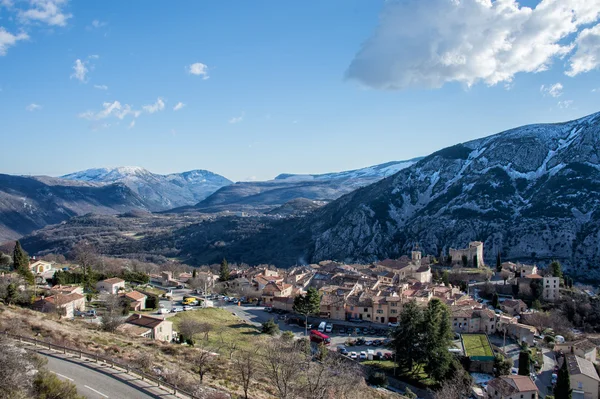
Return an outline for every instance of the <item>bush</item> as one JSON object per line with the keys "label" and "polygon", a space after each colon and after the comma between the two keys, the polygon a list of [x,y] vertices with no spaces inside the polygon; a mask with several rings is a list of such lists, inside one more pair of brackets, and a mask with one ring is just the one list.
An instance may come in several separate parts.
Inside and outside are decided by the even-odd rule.
{"label": "bush", "polygon": [[368,376],[368,383],[375,386],[387,386],[388,384],[388,379],[385,373],[379,372],[375,372]]}
{"label": "bush", "polygon": [[271,335],[275,335],[279,333],[279,326],[275,323],[273,317],[266,322],[262,324],[262,333]]}
{"label": "bush", "polygon": [[405,391],[404,397],[405,396],[410,399],[417,399],[417,395],[410,390],[411,389],[407,387]]}
{"label": "bush", "polygon": [[34,390],[38,399],[51,399],[55,398],[68,399],[81,399],[82,397],[77,394],[77,388],[73,383],[66,381],[62,381],[55,375],[45,370],[41,370],[37,374],[34,381]]}

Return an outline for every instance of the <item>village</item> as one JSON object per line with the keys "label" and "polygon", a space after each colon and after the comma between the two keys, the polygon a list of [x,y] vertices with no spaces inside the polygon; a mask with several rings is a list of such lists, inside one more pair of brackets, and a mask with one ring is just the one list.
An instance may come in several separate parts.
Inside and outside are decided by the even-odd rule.
{"label": "village", "polygon": [[[469,396],[476,398],[550,398],[558,382],[560,369],[566,364],[573,398],[598,398],[600,381],[597,357],[598,336],[580,331],[556,317],[555,307],[564,300],[563,293],[596,296],[591,290],[574,288],[559,266],[542,269],[534,265],[498,261],[493,269],[485,265],[483,242],[472,242],[464,249],[451,249],[448,256],[440,259],[423,254],[417,245],[409,255],[365,264],[348,264],[330,261],[278,270],[267,265],[254,267],[222,264],[209,267],[150,272],[135,271],[91,283],[87,280],[72,284],[67,277],[90,273],[87,265],[30,258],[28,268],[35,281],[35,295],[28,307],[35,311],[57,315],[62,319],[84,320],[89,323],[104,323],[112,309],[118,309],[112,317],[115,333],[175,344],[191,339],[189,331],[177,331],[178,320],[184,315],[212,308],[224,308],[243,323],[264,328],[264,324],[275,323],[278,331],[290,331],[297,340],[309,333],[311,342],[326,344],[327,348],[349,359],[386,372],[389,376],[388,387],[396,392],[421,392],[420,397],[427,397],[427,386],[414,379],[396,379],[396,351],[392,342],[394,330],[401,327],[401,315],[408,303],[425,309],[434,299],[449,308],[453,339],[448,351],[462,360],[472,378]],[[13,289],[26,290],[21,272],[14,270],[5,272],[0,278],[0,293],[7,304],[15,303]],[[305,298],[310,291],[318,293],[318,308],[309,314],[298,314],[298,297]]]}

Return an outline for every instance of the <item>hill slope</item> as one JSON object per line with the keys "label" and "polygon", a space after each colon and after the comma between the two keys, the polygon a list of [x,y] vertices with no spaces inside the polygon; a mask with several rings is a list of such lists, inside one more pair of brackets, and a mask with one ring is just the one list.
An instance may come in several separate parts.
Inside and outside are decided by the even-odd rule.
{"label": "hill slope", "polygon": [[97,186],[86,183],[72,182],[65,182],[58,179],[46,177],[28,177],[0,174],[0,241],[14,239],[50,224],[55,224],[67,220],[71,217],[88,213],[113,214],[124,212],[135,209],[146,209],[146,203],[126,186],[121,184],[113,184],[101,186]]}
{"label": "hill slope", "polygon": [[62,179],[102,184],[122,183],[140,196],[146,203],[151,211],[161,211],[183,206],[196,204],[220,188],[232,184],[230,180],[206,170],[196,170],[180,173],[165,175],[154,174],[145,169],[138,167],[119,167],[117,168],[107,168],[91,169],[62,176]]}
{"label": "hill slope", "polygon": [[216,212],[225,210],[234,211],[267,211],[293,200],[301,198],[323,201],[331,201],[358,188],[371,184],[414,164],[419,158],[406,161],[397,161],[356,170],[316,175],[305,175],[281,174],[273,180],[258,182],[239,182],[220,189],[196,205],[195,208],[204,212]]}

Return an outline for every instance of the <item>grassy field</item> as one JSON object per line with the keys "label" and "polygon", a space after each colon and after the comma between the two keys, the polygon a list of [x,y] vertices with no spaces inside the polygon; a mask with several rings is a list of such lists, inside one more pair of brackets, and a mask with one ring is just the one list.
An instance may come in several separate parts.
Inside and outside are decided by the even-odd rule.
{"label": "grassy field", "polygon": [[[186,318],[190,318],[202,323],[208,323],[212,328],[208,335],[208,342],[204,341],[206,345],[212,348],[218,348],[229,343],[236,343],[239,349],[248,349],[254,347],[257,343],[260,332],[259,328],[245,323],[240,319],[224,309],[214,308],[205,308],[192,311],[179,313],[175,316],[168,319],[174,323],[174,329],[177,330],[180,322]],[[196,341],[203,339],[203,336],[197,336]]]}
{"label": "grassy field", "polygon": [[465,350],[467,356],[494,356],[492,349],[485,334],[463,334],[462,339],[464,344]]}
{"label": "grassy field", "polygon": [[390,370],[392,370],[395,366],[394,362],[390,360],[367,360],[360,363],[364,365],[375,368]]}

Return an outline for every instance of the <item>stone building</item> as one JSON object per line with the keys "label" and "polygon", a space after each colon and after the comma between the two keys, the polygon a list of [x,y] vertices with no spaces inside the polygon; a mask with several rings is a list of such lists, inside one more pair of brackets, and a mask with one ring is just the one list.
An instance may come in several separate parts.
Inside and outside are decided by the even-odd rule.
{"label": "stone building", "polygon": [[463,265],[463,256],[466,256],[468,264],[466,265],[469,267],[480,267],[484,266],[484,262],[483,243],[478,241],[473,241],[475,242],[470,242],[468,248],[462,249],[457,249],[449,248],[449,254],[452,260],[452,263],[456,265]]}

